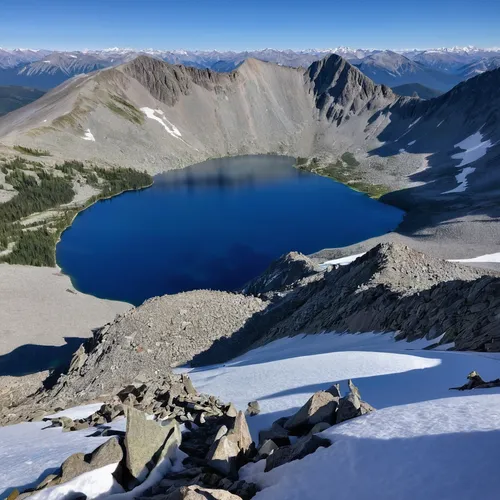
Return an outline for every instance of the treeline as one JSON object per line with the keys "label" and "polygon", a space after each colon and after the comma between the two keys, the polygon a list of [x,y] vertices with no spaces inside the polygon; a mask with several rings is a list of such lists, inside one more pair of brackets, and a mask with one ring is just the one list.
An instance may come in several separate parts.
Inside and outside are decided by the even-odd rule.
{"label": "treeline", "polygon": [[17,170],[6,176],[6,181],[10,184],[18,191],[18,194],[6,202],[0,205],[0,221],[5,222],[14,222],[34,213],[39,212],[67,203],[71,202],[75,194],[73,190],[72,183],[65,178],[53,176],[47,173],[38,173],[39,181],[33,176],[27,174],[22,171]]}
{"label": "treeline", "polygon": [[33,213],[44,211],[71,202],[75,194],[73,190],[73,180],[77,171],[91,185],[100,188],[100,193],[88,200],[84,208],[100,199],[118,194],[124,191],[143,188],[152,184],[153,180],[149,174],[126,168],[109,170],[96,167],[87,168],[82,162],[68,161],[54,167],[65,176],[55,176],[36,166],[36,176],[22,170],[29,168],[22,159],[18,158],[2,166],[6,175],[6,181],[16,189],[18,194],[8,201],[0,205],[0,250],[8,248],[9,242],[15,242],[13,250],[7,255],[0,257],[0,261],[16,264],[39,266],[55,266],[55,247],[60,234],[69,225],[77,210],[65,210],[58,220],[46,222],[44,227],[29,230],[18,222]]}
{"label": "treeline", "polygon": [[54,267],[56,263],[55,260],[55,247],[57,235],[45,228],[34,230],[27,230],[21,231],[11,252],[3,258],[3,261],[12,264],[16,264],[38,266],[45,266]]}
{"label": "treeline", "polygon": [[141,172],[130,168],[108,169],[104,169],[95,167],[93,170],[97,176],[103,180],[104,184],[102,194],[104,196],[110,196],[128,190],[133,190],[142,188],[151,185],[153,181],[152,177],[146,172]]}

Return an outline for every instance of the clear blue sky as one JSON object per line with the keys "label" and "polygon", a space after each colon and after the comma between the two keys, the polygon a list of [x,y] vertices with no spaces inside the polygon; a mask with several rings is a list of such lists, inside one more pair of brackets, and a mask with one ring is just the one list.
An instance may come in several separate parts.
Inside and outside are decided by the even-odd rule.
{"label": "clear blue sky", "polygon": [[500,0],[314,0],[82,0],[0,0],[0,47],[26,47],[56,49],[71,49],[119,47],[177,49],[228,49],[241,50],[247,48],[324,48],[342,45],[371,48],[424,48],[459,45],[500,46]]}

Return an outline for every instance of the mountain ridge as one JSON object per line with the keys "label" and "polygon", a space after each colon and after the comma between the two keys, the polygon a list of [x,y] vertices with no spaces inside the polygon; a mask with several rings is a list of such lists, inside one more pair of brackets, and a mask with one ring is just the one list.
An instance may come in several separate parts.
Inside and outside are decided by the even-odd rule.
{"label": "mountain ridge", "polygon": [[[368,75],[379,83],[395,85],[406,83],[417,83],[428,85],[437,81],[444,91],[459,81],[471,76],[461,72],[461,68],[485,60],[483,66],[492,69],[498,56],[500,49],[481,49],[473,47],[455,47],[450,49],[404,50],[359,49],[347,47],[336,47],[327,49],[283,50],[269,48],[260,50],[232,51],[166,50],[147,49],[143,50],[112,48],[114,49],[73,51],[19,50],[9,51],[0,49],[0,85],[23,85],[46,89],[55,87],[66,79],[80,73],[119,65],[143,54],[174,64],[212,69],[222,72],[228,72],[237,68],[245,59],[254,58],[291,67],[308,67],[312,62],[322,59],[325,55],[335,53],[356,64],[362,64],[364,60],[369,68],[374,64],[373,58],[393,58],[403,57],[407,60],[408,72],[395,76],[391,69],[395,62],[388,62],[376,65]],[[410,70],[416,65],[421,71]],[[475,70],[481,71],[481,64]]]}
{"label": "mountain ridge", "polygon": [[[199,162],[215,156],[275,153],[308,158],[315,157],[321,173],[342,168],[344,153],[354,154],[356,168],[349,174],[360,176],[364,182],[387,185],[392,192],[408,188],[412,195],[394,203],[417,204],[463,197],[480,197],[471,187],[477,177],[485,187],[486,178],[495,175],[480,167],[495,158],[498,132],[494,125],[500,104],[495,94],[500,72],[490,71],[461,84],[442,96],[429,101],[395,95],[389,87],[376,84],[346,60],[336,55],[329,55],[304,70],[250,59],[228,74],[167,63],[147,56],[68,81],[28,106],[12,113],[7,120],[0,120],[0,141],[6,146],[20,145],[48,150],[56,157],[72,157],[79,160],[146,169],[154,173]],[[447,195],[457,184],[459,143],[475,133],[489,143],[483,154],[474,160],[475,171],[466,194]],[[484,199],[494,195],[491,184],[482,195]],[[454,117],[453,127],[441,126],[450,116]],[[92,136],[92,141],[86,140],[87,130]]]}

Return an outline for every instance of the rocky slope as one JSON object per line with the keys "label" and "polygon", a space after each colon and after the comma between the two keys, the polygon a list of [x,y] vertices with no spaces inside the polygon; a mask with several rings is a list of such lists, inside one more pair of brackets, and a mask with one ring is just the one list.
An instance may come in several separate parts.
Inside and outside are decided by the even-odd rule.
{"label": "rocky slope", "polygon": [[[195,163],[211,157],[244,154],[278,153],[308,158],[313,157],[336,178],[340,167],[344,176],[360,178],[368,183],[384,186],[389,190],[410,189],[388,200],[399,205],[438,202],[448,205],[450,201],[467,199],[468,195],[480,192],[482,198],[496,199],[496,170],[486,167],[498,158],[500,134],[496,122],[499,105],[495,90],[500,79],[499,70],[487,72],[460,85],[440,98],[425,102],[415,98],[399,97],[386,87],[375,84],[347,61],[334,54],[312,64],[306,71],[248,59],[234,72],[222,73],[169,64],[144,55],[124,65],[76,78],[62,85],[35,102],[0,120],[0,142],[7,146],[20,145],[48,150],[54,158],[72,158],[99,163],[105,166],[127,166],[146,169],[154,173]],[[462,141],[475,134],[489,145],[473,160],[475,171],[471,174],[467,171],[467,186],[457,191]],[[356,167],[353,172],[340,159],[347,153],[353,156]]]}
{"label": "rocky slope", "polygon": [[[74,355],[70,366],[56,382],[53,378],[46,381],[46,389],[14,409],[5,408],[0,419],[4,422],[15,421],[33,413],[33,408],[54,409],[112,395],[128,384],[150,383],[169,375],[171,367],[187,363],[202,365],[223,362],[253,347],[268,343],[278,338],[302,334],[320,334],[324,332],[396,332],[399,339],[413,340],[419,338],[435,339],[436,344],[452,344],[459,350],[500,351],[500,274],[435,259],[402,245],[383,244],[376,247],[349,265],[319,271],[302,256],[294,254],[280,260],[260,279],[251,284],[252,292],[273,300],[262,300],[253,296],[210,291],[198,291],[152,299],[95,332],[94,338],[86,342]],[[290,286],[283,287],[283,279],[268,280],[274,269],[282,277],[292,277]],[[302,267],[302,279],[295,271]]]}

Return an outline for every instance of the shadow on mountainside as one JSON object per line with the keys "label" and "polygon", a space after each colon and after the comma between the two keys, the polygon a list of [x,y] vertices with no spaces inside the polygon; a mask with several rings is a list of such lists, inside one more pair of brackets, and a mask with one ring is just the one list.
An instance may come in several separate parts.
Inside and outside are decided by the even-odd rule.
{"label": "shadow on mountainside", "polygon": [[[385,422],[377,418],[375,414],[366,415],[355,420],[332,427],[320,435],[332,440],[333,446],[322,448],[300,460],[293,461],[258,477],[265,476],[266,487],[258,495],[264,499],[279,498],[298,500],[304,498],[305,487],[314,486],[314,498],[320,500],[332,499],[332,472],[343,479],[335,487],[335,500],[365,499],[382,500],[451,499],[496,498],[500,482],[496,469],[496,459],[500,442],[500,431],[490,429],[455,432],[451,429],[433,433],[426,425],[422,425],[419,434],[416,419],[424,419],[430,416],[420,413],[412,418],[404,414],[395,414],[404,422],[400,425],[390,422],[390,414]],[[376,417],[378,426],[372,425]],[[361,435],[355,435],[358,428]]]}
{"label": "shadow on mountainside", "polygon": [[13,376],[18,377],[48,370],[52,370],[59,371],[68,365],[74,353],[82,343],[88,339],[76,337],[65,337],[66,344],[61,346],[50,346],[27,344],[19,347],[7,354],[0,356],[0,376]]}
{"label": "shadow on mountainside", "polygon": [[434,339],[446,333],[443,342],[455,342],[457,350],[497,351],[500,345],[500,277],[486,275],[470,281],[455,279],[453,274],[444,274],[443,281],[423,289],[414,288],[412,282],[420,279],[417,271],[413,277],[412,267],[417,263],[408,262],[402,273],[408,282],[406,293],[392,289],[392,285],[377,283],[369,284],[370,277],[378,271],[371,256],[377,257],[377,247],[362,257],[356,265],[345,266],[326,274],[323,280],[311,282],[294,290],[281,301],[275,304],[271,303],[263,312],[253,315],[242,328],[230,336],[216,340],[209,349],[194,356],[190,363],[192,367],[222,363],[255,347],[261,346],[277,339],[302,334],[318,334],[326,332],[398,332],[398,338],[413,340],[430,336]]}

